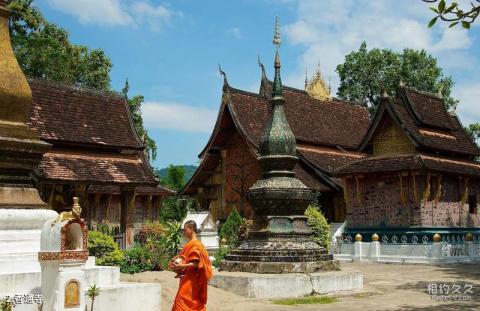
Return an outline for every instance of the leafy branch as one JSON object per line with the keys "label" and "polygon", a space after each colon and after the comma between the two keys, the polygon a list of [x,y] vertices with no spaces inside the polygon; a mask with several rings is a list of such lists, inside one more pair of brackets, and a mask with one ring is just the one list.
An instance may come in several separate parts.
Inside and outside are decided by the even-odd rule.
{"label": "leafy branch", "polygon": [[431,19],[428,25],[429,28],[435,25],[439,19],[446,22],[450,23],[449,27],[453,27],[460,23],[461,23],[462,27],[468,30],[475,21],[480,13],[480,0],[476,0],[470,3],[470,8],[466,9],[462,6],[461,6],[456,2],[452,2],[447,4],[447,1],[443,0],[421,0],[428,3],[437,4],[429,8],[437,15],[432,19]]}

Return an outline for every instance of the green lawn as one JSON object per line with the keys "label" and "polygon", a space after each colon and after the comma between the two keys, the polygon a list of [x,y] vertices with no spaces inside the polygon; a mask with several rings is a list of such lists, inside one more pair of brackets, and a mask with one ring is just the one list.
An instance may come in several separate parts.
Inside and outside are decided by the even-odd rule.
{"label": "green lawn", "polygon": [[293,298],[274,300],[273,302],[274,304],[285,305],[291,305],[310,304],[329,304],[334,303],[338,301],[335,297],[323,296],[309,296],[307,297]]}

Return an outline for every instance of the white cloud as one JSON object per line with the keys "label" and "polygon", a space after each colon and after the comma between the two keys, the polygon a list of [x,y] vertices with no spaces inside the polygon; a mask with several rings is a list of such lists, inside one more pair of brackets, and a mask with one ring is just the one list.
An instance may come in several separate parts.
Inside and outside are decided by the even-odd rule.
{"label": "white cloud", "polygon": [[[459,60],[468,58],[468,48],[471,44],[470,33],[458,27],[454,29],[448,29],[447,25],[439,24],[429,30],[427,24],[433,13],[428,9],[428,5],[421,1],[375,0],[296,0],[297,18],[294,22],[286,25],[282,30],[286,35],[288,43],[306,47],[298,62],[296,71],[285,79],[287,83],[297,87],[303,87],[305,67],[312,71],[320,60],[323,73],[327,77],[332,75],[332,86],[334,91],[338,87],[339,81],[335,71],[336,66],[344,61],[344,56],[354,50],[358,49],[362,41],[366,41],[369,48],[387,48],[400,51],[407,47],[417,49],[425,49],[438,58],[440,63],[450,63],[447,58],[455,58]],[[463,67],[467,62],[460,62],[450,67]]]}
{"label": "white cloud", "polygon": [[243,39],[244,37],[244,35],[242,31],[239,27],[233,27],[230,31],[233,36],[237,39]]}
{"label": "white cloud", "polygon": [[192,106],[175,103],[165,102],[146,102],[142,107],[142,114],[146,127],[150,129],[164,129],[191,132],[198,132],[211,133],[215,123],[217,115],[217,110],[214,110],[203,107]]}
{"label": "white cloud", "polygon": [[110,26],[119,25],[127,25],[133,22],[131,16],[127,13],[119,0],[48,0],[49,5],[53,8],[60,11],[77,17],[80,22],[86,24],[102,24]]}
{"label": "white cloud", "polygon": [[109,26],[137,26],[145,24],[149,26],[152,30],[157,31],[161,30],[164,26],[168,24],[173,15],[177,15],[181,16],[181,13],[173,11],[162,5],[153,6],[147,1],[113,0],[48,0],[49,5],[54,9],[73,16],[77,18],[81,24],[93,24]]}
{"label": "white cloud", "polygon": [[454,87],[453,92],[453,96],[461,101],[457,111],[462,121],[463,125],[467,125],[473,123],[480,122],[480,111],[479,107],[480,89],[480,81],[475,82],[468,82],[460,84]]}
{"label": "white cloud", "polygon": [[147,2],[142,1],[138,1],[133,3],[131,8],[136,21],[140,23],[144,23],[149,25],[153,31],[160,31],[165,25],[169,23],[173,15],[180,14],[170,10],[166,7],[161,5],[153,6]]}

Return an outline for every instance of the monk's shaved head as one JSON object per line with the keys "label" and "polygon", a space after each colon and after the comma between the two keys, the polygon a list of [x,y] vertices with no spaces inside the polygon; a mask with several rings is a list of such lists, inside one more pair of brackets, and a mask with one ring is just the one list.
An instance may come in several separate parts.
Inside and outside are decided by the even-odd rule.
{"label": "monk's shaved head", "polygon": [[183,225],[187,227],[194,232],[197,233],[197,223],[196,225],[195,221],[191,220],[189,221],[188,221]]}

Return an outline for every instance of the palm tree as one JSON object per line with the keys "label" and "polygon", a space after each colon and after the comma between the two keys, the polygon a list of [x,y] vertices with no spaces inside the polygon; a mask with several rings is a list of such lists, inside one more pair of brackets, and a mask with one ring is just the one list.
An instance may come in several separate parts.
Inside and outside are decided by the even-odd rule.
{"label": "palm tree", "polygon": [[95,298],[96,297],[100,294],[100,288],[96,286],[96,284],[90,286],[87,292],[87,295],[90,299],[91,297],[91,311],[93,311]]}

